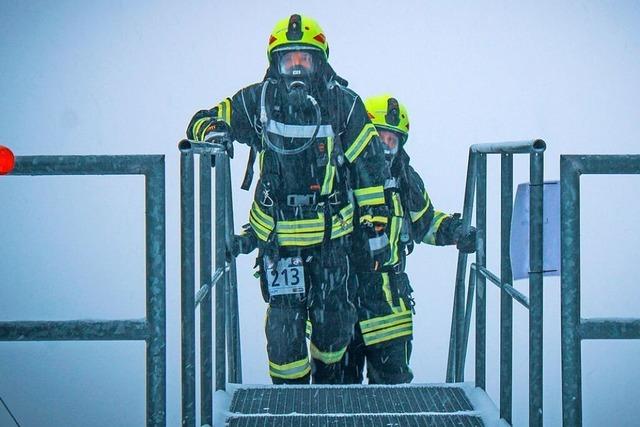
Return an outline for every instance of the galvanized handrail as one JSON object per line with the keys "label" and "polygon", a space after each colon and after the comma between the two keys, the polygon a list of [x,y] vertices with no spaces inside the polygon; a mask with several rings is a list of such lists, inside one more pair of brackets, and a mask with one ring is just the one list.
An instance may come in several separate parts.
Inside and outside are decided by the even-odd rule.
{"label": "galvanized handrail", "polygon": [[146,315],[143,319],[109,320],[29,321],[0,321],[0,341],[11,341],[142,340],[146,341],[146,424],[150,427],[166,426],[166,303],[165,182],[164,155],[127,155],[123,156],[17,156],[14,170],[8,175],[21,176],[95,175],[145,175],[146,271]]}
{"label": "galvanized handrail", "polygon": [[[470,225],[473,209],[474,195],[476,200],[476,225],[477,231],[476,262],[470,266],[468,294],[465,300],[465,275],[467,264],[467,254],[460,253],[458,257],[448,363],[446,381],[451,382],[463,382],[474,292],[476,309],[475,384],[484,390],[486,386],[486,278],[501,288],[500,355],[500,416],[510,424],[512,420],[512,369],[513,299],[521,303],[530,312],[529,333],[529,387],[530,393],[529,424],[533,426],[542,425],[542,338],[543,278],[542,247],[543,191],[543,158],[546,145],[543,140],[537,139],[532,141],[479,144],[470,146],[463,210],[464,228]],[[513,154],[530,154],[530,248],[529,299],[512,286],[510,247],[511,220],[513,208]],[[501,278],[486,269],[486,158],[487,154],[501,154]]]}
{"label": "galvanized handrail", "polygon": [[[195,427],[196,371],[195,355],[196,347],[195,308],[200,307],[200,392],[201,425],[213,425],[213,382],[215,381],[215,390],[224,390],[227,382],[242,383],[236,271],[235,259],[227,260],[227,250],[233,231],[233,211],[231,195],[230,163],[226,148],[223,144],[182,140],[178,146],[181,153],[181,243],[182,343],[182,425]],[[194,153],[199,155],[199,193],[200,283],[199,291],[195,292],[195,234]],[[213,345],[211,289],[215,287],[215,380],[213,375]],[[212,276],[212,215],[215,219],[215,271]],[[211,167],[215,165],[215,211],[212,211]],[[211,164],[214,155],[216,164]]]}
{"label": "galvanized handrail", "polygon": [[561,188],[561,321],[563,426],[582,426],[581,341],[589,339],[640,339],[640,318],[625,319],[613,318],[581,318],[580,299],[580,176],[584,174],[640,174],[640,155],[562,155],[560,159]]}

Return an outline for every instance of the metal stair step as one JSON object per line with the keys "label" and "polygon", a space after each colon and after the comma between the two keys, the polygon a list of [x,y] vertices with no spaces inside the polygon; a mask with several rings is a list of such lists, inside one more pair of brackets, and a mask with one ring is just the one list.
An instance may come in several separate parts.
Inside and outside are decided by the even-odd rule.
{"label": "metal stair step", "polygon": [[232,427],[483,427],[484,425],[480,417],[467,414],[370,414],[349,414],[347,415],[282,415],[278,416],[270,415],[230,416],[227,420],[227,426]]}
{"label": "metal stair step", "polygon": [[424,387],[406,386],[366,386],[336,387],[308,386],[302,387],[277,387],[251,388],[241,388],[235,391],[229,410],[231,413],[246,414],[340,414],[404,414],[427,413],[451,413],[473,411],[473,407],[461,388],[437,386]]}

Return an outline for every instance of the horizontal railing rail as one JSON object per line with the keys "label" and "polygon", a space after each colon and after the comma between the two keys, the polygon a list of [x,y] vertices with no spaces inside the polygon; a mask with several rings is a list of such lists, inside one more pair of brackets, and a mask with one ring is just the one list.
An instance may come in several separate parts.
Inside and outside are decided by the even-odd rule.
{"label": "horizontal railing rail", "polygon": [[166,425],[166,273],[165,212],[165,172],[164,155],[125,155],[121,156],[17,156],[15,166],[10,175],[17,176],[95,175],[145,175],[146,275],[146,317],[141,319],[109,320],[29,321],[0,321],[0,341],[66,341],[89,340],[95,341],[116,340],[138,340],[146,342],[146,426],[160,427]]}

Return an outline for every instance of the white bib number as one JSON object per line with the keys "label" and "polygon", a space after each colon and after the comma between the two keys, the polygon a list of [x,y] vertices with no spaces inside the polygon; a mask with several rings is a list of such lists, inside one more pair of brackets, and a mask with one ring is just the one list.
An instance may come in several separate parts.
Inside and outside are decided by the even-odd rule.
{"label": "white bib number", "polygon": [[265,257],[264,264],[267,283],[270,296],[293,294],[305,294],[305,283],[303,263],[301,257],[289,257],[287,258],[282,258],[275,264]]}

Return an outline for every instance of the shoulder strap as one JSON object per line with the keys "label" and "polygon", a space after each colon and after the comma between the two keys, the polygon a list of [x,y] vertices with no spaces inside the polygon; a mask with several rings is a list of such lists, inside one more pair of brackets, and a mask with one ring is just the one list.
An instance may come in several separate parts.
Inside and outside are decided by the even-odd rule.
{"label": "shoulder strap", "polygon": [[[257,154],[258,148],[252,145],[250,151],[241,188],[247,192],[250,188],[254,174],[254,166]],[[255,112],[252,118],[247,109],[246,102],[244,98],[244,91],[242,97],[243,104],[247,118],[253,125],[255,131],[258,136],[261,136],[263,130],[262,125],[258,119],[260,112],[258,111]],[[259,110],[262,99],[257,103],[257,107]],[[269,73],[265,77],[265,81],[267,80]],[[265,84],[263,80],[261,87]]]}
{"label": "shoulder strap", "polygon": [[254,173],[254,165],[256,157],[256,148],[253,146],[251,146],[248,160],[243,181],[241,185],[241,189],[248,191],[250,188],[253,179]]}

